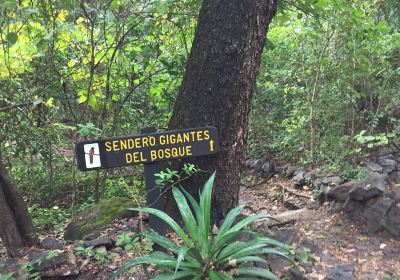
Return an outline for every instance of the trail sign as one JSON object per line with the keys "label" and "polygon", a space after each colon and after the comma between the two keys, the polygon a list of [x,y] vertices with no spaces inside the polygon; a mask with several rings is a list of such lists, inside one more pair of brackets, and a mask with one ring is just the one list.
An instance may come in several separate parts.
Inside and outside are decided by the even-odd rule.
{"label": "trail sign", "polygon": [[[161,210],[164,210],[164,200],[161,194],[161,189],[157,187],[154,174],[161,172],[161,166],[158,161],[215,154],[218,150],[218,136],[216,127],[204,127],[191,129],[161,132],[156,132],[155,128],[143,128],[140,135],[86,141],[78,143],[76,147],[76,157],[79,169],[85,171],[140,164],[144,164],[144,173],[147,189],[147,206]],[[149,224],[151,228],[160,234],[164,234],[166,229],[166,224],[159,218],[153,215],[149,215]]]}
{"label": "trail sign", "polygon": [[78,143],[76,147],[76,156],[79,169],[85,171],[140,164],[145,164],[158,161],[208,155],[216,153],[218,149],[218,140],[217,129],[214,127],[197,128],[164,132],[146,133],[138,135],[88,141]]}

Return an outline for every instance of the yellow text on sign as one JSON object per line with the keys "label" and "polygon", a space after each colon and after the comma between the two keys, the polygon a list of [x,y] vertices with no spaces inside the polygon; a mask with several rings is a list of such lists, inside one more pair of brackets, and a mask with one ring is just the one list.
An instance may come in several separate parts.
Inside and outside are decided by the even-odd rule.
{"label": "yellow text on sign", "polygon": [[192,146],[182,146],[184,147],[168,148],[155,150],[151,150],[150,153],[151,161],[153,161],[159,159],[164,159],[181,157],[190,156],[192,155]]}
{"label": "yellow text on sign", "polygon": [[105,142],[106,151],[109,152],[122,151],[128,149],[132,149],[136,148],[137,149],[149,147],[152,147],[156,145],[156,138],[153,136],[149,136],[147,137],[143,137],[124,139],[116,140]]}
{"label": "yellow text on sign", "polygon": [[134,152],[132,153],[128,153],[125,155],[126,163],[139,163],[147,161],[147,159],[145,159],[142,152]]}

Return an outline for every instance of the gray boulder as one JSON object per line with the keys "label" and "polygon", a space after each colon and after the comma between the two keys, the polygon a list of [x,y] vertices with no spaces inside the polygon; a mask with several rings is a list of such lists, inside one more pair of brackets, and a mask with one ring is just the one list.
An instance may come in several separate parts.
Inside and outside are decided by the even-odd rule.
{"label": "gray boulder", "polygon": [[61,266],[62,265],[74,265],[75,260],[71,260],[76,257],[73,255],[72,251],[57,253],[54,256],[52,253],[44,251],[45,252],[34,252],[29,255],[29,259],[33,264],[33,269],[36,271],[40,272],[52,269],[56,269],[56,268]]}
{"label": "gray boulder", "polygon": [[322,184],[327,185],[339,185],[343,183],[343,179],[341,177],[337,176],[332,176],[328,177],[324,177],[322,180]]}
{"label": "gray boulder", "polygon": [[389,210],[395,202],[394,200],[389,198],[385,198],[385,199],[378,200],[373,206],[369,208],[364,212],[364,216],[366,219],[369,231],[374,233],[383,229],[385,225],[385,216]]}
{"label": "gray boulder", "polygon": [[383,172],[383,167],[380,165],[374,162],[367,162],[365,165],[370,171],[379,173]]}
{"label": "gray boulder", "polygon": [[389,176],[389,180],[394,183],[397,184],[399,184],[400,182],[400,171],[394,171],[396,172],[392,172]]}
{"label": "gray boulder", "polygon": [[379,157],[377,163],[382,166],[384,172],[390,173],[397,169],[397,162],[393,159],[385,157]]}
{"label": "gray boulder", "polygon": [[262,171],[262,167],[266,162],[265,160],[259,159],[260,160],[255,160],[254,163],[254,169],[257,171]]}
{"label": "gray boulder", "polygon": [[362,207],[362,205],[360,201],[353,200],[349,198],[343,205],[341,209],[340,210],[346,213],[359,213],[359,211]]}
{"label": "gray boulder", "polygon": [[63,247],[63,246],[59,240],[52,238],[44,238],[40,243],[40,247],[43,249],[47,250],[51,250],[62,249]]}
{"label": "gray boulder", "polygon": [[[0,260],[0,279],[3,279],[2,276],[6,279],[19,279],[23,280],[28,279],[28,275],[25,270],[26,270],[25,266],[19,258],[8,258],[4,260]],[[8,274],[9,278],[6,277]]]}
{"label": "gray boulder", "polygon": [[342,202],[343,202],[347,201],[349,197],[348,194],[348,193],[353,186],[357,182],[353,181],[352,182],[348,182],[341,185],[335,187],[331,189],[327,192],[327,198],[329,199],[338,200]]}
{"label": "gray boulder", "polygon": [[49,252],[34,252],[29,255],[29,259],[32,264],[33,270],[35,272],[39,272],[40,276],[45,277],[56,277],[73,276],[79,274],[79,272],[76,266],[76,258],[72,251],[67,251],[54,255]]}
{"label": "gray boulder", "polygon": [[391,207],[386,216],[386,219],[384,227],[387,231],[396,236],[399,236],[400,234],[400,203],[397,203],[397,204]]}
{"label": "gray boulder", "polygon": [[276,170],[276,166],[274,162],[270,161],[269,162],[265,162],[261,167],[261,170],[259,171],[261,179],[262,178],[269,178],[275,174]]}
{"label": "gray boulder", "polygon": [[283,168],[283,175],[287,178],[292,178],[294,175],[297,169],[298,168],[289,164],[286,164]]}
{"label": "gray boulder", "polygon": [[67,226],[65,230],[64,237],[67,240],[80,240],[86,235],[103,226],[109,223],[115,219],[119,219],[131,217],[137,214],[137,212],[131,211],[130,212],[129,208],[137,207],[136,202],[130,199],[118,197],[102,200],[96,204],[86,209],[82,212],[77,215]]}
{"label": "gray boulder", "polygon": [[330,269],[327,276],[327,280],[350,280],[354,279],[353,276],[353,266],[348,264],[337,264],[332,268]]}
{"label": "gray boulder", "polygon": [[255,167],[255,160],[253,159],[249,159],[245,161],[245,165],[246,167],[251,169]]}
{"label": "gray boulder", "polygon": [[316,188],[317,188],[322,185],[322,179],[320,178],[318,178],[316,179],[311,182],[313,187]]}
{"label": "gray boulder", "polygon": [[306,174],[304,170],[299,169],[294,173],[294,177],[291,179],[294,181],[295,185],[299,186],[303,186],[305,183],[305,176]]}
{"label": "gray boulder", "polygon": [[307,183],[311,183],[318,178],[318,174],[315,172],[310,172],[306,174],[305,174],[304,178]]}
{"label": "gray boulder", "polygon": [[366,200],[381,194],[387,191],[388,187],[385,176],[380,174],[375,173],[364,179],[360,181],[355,182],[348,193],[349,197],[354,200]]}
{"label": "gray boulder", "polygon": [[108,236],[104,236],[97,239],[84,241],[84,245],[86,247],[91,247],[89,246],[98,247],[103,246],[109,249],[113,247],[113,243],[110,237]]}

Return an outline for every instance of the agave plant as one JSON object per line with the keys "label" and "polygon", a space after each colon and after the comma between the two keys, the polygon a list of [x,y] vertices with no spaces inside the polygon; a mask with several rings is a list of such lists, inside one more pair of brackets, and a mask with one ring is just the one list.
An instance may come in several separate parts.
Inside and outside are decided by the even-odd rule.
{"label": "agave plant", "polygon": [[[261,218],[269,218],[270,216],[262,214],[250,216],[236,223],[235,218],[243,211],[243,206],[239,206],[233,209],[228,213],[216,235],[212,234],[210,221],[211,197],[215,172],[206,183],[200,195],[200,200],[196,201],[188,192],[174,187],[172,191],[184,223],[186,231],[177,224],[172,218],[162,211],[151,208],[134,208],[130,210],[146,212],[157,216],[167,223],[182,241],[183,245],[176,244],[169,239],[153,231],[145,232],[146,237],[166,249],[167,253],[154,251],[151,255],[139,257],[127,263],[116,272],[115,277],[134,266],[139,265],[147,266],[151,264],[161,272],[152,279],[158,280],[177,279],[255,279],[280,279],[268,269],[256,267],[254,263],[267,263],[264,257],[270,253],[288,259],[286,255],[277,249],[280,248],[285,249],[286,245],[270,238],[259,236],[256,232],[244,229],[247,225]],[[244,234],[249,234],[255,237],[249,241],[237,241],[237,237]],[[192,211],[188,201],[192,207]]]}

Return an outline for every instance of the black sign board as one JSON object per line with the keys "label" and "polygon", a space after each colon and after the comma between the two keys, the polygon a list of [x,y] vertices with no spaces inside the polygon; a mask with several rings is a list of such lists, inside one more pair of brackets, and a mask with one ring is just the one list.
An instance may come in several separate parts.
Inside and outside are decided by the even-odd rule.
{"label": "black sign board", "polygon": [[182,130],[143,134],[132,136],[87,141],[78,143],[76,147],[76,151],[78,166],[80,170],[85,171],[140,164],[145,164],[158,161],[208,155],[216,153],[218,148],[218,140],[217,129],[214,127],[204,127],[202,128],[197,128]]}

